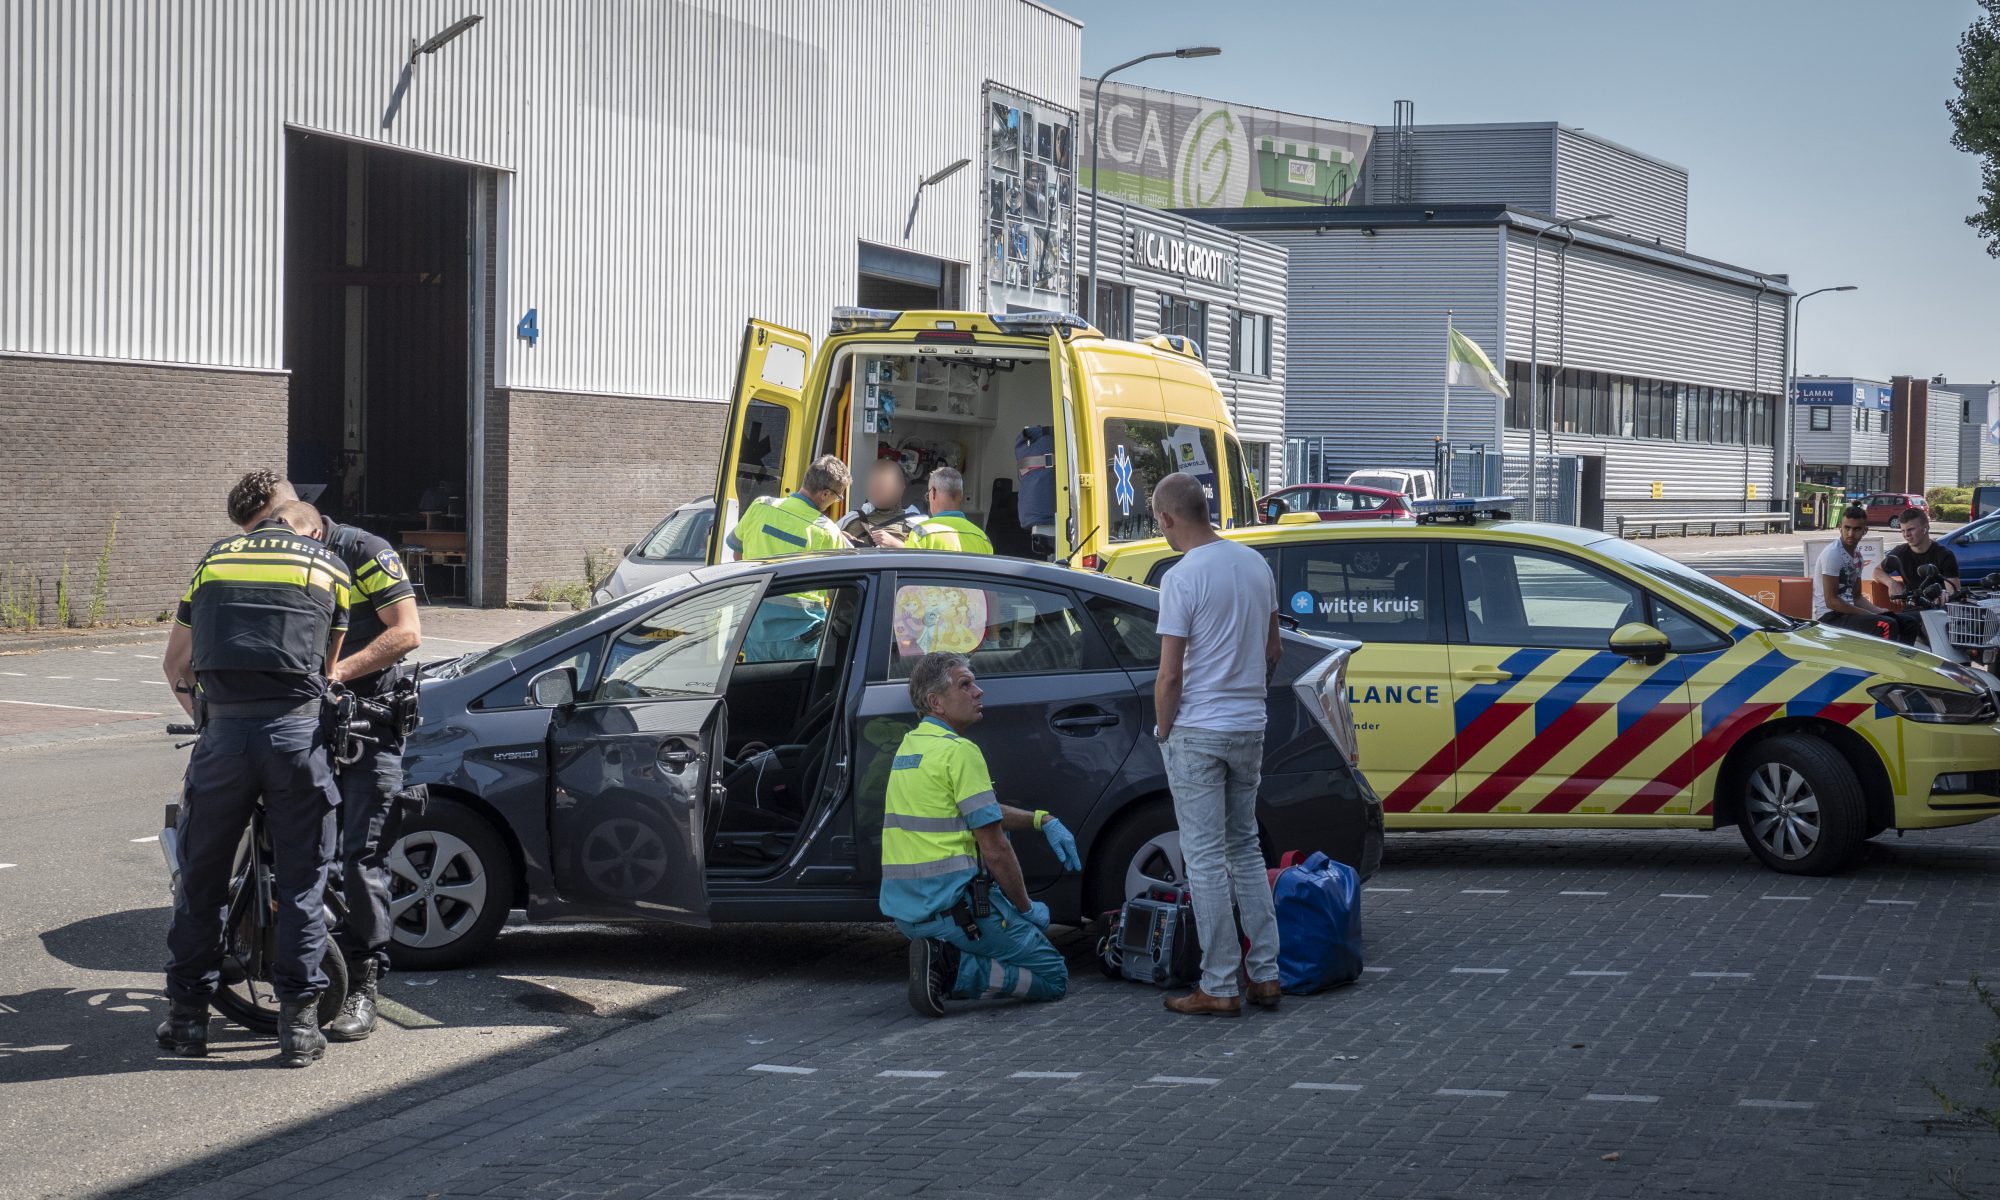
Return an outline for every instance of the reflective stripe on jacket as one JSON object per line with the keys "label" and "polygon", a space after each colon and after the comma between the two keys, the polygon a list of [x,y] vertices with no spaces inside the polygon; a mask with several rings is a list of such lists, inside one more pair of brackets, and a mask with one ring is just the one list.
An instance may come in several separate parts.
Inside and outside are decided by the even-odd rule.
{"label": "reflective stripe on jacket", "polygon": [[812,551],[846,548],[847,544],[831,521],[822,514],[801,494],[795,493],[782,500],[761,497],[751,503],[726,540],[730,549],[742,559],[767,559]]}
{"label": "reflective stripe on jacket", "polygon": [[919,524],[906,544],[906,548],[913,549],[938,550],[991,555],[993,551],[992,543],[985,533],[960,513],[948,511],[929,518]]}

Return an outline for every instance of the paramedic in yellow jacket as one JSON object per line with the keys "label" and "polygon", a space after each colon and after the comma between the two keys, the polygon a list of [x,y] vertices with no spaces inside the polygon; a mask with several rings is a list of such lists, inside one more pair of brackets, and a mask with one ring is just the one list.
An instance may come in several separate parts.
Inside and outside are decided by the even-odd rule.
{"label": "paramedic in yellow jacket", "polygon": [[883,547],[919,550],[939,550],[991,555],[995,551],[987,535],[964,515],[964,482],[960,472],[950,467],[938,467],[928,477],[928,500],[931,516],[918,523],[907,541],[899,540],[880,530],[873,535],[876,544]]}
{"label": "paramedic in yellow jacket", "polygon": [[726,544],[739,560],[768,559],[796,553],[847,548],[849,544],[824,512],[846,492],[851,478],[847,465],[834,455],[823,455],[807,468],[798,491],[781,501],[761,496],[750,504],[727,537]]}
{"label": "paramedic in yellow jacket", "polygon": [[981,750],[964,735],[982,717],[982,693],[964,656],[933,652],[920,658],[909,680],[911,702],[924,719],[901,740],[893,760],[884,802],[880,908],[910,940],[908,996],[913,1008],[924,1016],[942,1016],[944,1000],[989,997],[1056,1000],[1067,991],[1067,969],[1062,955],[1045,936],[1051,917],[1046,904],[1031,900],[1007,833],[1040,830],[1067,871],[1081,870],[1075,838],[1047,811],[1026,811],[999,804]]}

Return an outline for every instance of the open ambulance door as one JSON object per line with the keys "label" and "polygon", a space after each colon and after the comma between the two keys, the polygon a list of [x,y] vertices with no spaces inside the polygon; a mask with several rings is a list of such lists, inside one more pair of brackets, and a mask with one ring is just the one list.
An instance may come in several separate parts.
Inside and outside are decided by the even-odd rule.
{"label": "open ambulance door", "polygon": [[734,560],[726,542],[746,506],[761,497],[781,498],[800,487],[818,420],[818,405],[805,397],[805,382],[812,349],[810,336],[753,318],[746,327],[714,493],[715,517],[708,548],[709,564]]}
{"label": "open ambulance door", "polygon": [[[1080,472],[1079,439],[1084,433],[1078,429],[1079,416],[1075,405],[1076,388],[1069,345],[1058,329],[1049,336],[1048,358],[1052,395],[1054,462],[1056,485],[1055,561],[1068,565],[1083,547],[1094,544],[1096,531],[1083,525],[1092,509],[1088,492],[1092,482]],[[1096,568],[1096,561],[1076,561],[1075,565]]]}

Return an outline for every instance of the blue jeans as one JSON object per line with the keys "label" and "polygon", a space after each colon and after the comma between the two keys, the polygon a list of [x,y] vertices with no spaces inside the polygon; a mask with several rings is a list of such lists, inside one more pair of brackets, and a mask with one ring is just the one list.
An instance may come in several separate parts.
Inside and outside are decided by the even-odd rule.
{"label": "blue jeans", "polygon": [[941,915],[919,923],[896,921],[899,930],[912,940],[936,938],[961,950],[958,976],[949,998],[962,1000],[986,997],[1010,997],[1034,1001],[1058,1000],[1067,992],[1067,968],[1064,959],[1042,931],[1026,920],[995,886],[992,892],[992,914],[977,923],[982,935],[978,941],[970,940],[949,915]]}
{"label": "blue jeans", "polygon": [[1161,749],[1170,785],[1202,955],[1201,991],[1216,997],[1235,997],[1244,960],[1237,925],[1250,943],[1247,973],[1254,983],[1277,980],[1278,935],[1271,888],[1257,833],[1256,806],[1261,777],[1263,732],[1222,732],[1175,726]]}
{"label": "blue jeans", "polygon": [[322,897],[335,850],[339,796],[317,714],[266,719],[216,718],[209,720],[189,760],[179,827],[180,880],[168,940],[167,993],[175,1000],[189,1001],[210,998],[219,987],[231,880],[239,843],[261,794],[275,862],[276,950],[271,969],[273,987],[282,1000],[311,1000],[328,984],[321,965],[327,939]]}

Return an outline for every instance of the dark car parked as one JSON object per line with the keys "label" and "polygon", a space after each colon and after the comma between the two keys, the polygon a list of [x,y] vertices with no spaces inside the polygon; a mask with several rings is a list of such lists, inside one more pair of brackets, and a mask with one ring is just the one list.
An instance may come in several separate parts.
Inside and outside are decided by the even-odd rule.
{"label": "dark car parked", "polygon": [[[463,963],[482,951],[514,908],[532,920],[877,921],[882,802],[894,749],[915,721],[905,682],[917,658],[931,648],[967,652],[985,694],[985,718],[970,735],[984,750],[1002,801],[1052,810],[1075,832],[1086,869],[1066,876],[1040,839],[1016,839],[1030,891],[1066,923],[1097,915],[1157,882],[1184,878],[1161,758],[1151,735],[1157,591],[1044,563],[953,554],[859,551],[708,567],[548,625],[496,648],[426,668],[422,725],[406,748],[407,775],[431,796],[392,849],[397,963],[423,969]],[[1270,693],[1260,828],[1267,852],[1321,849],[1369,874],[1381,860],[1382,806],[1355,766],[1344,673],[1352,645],[1290,632]]]}

